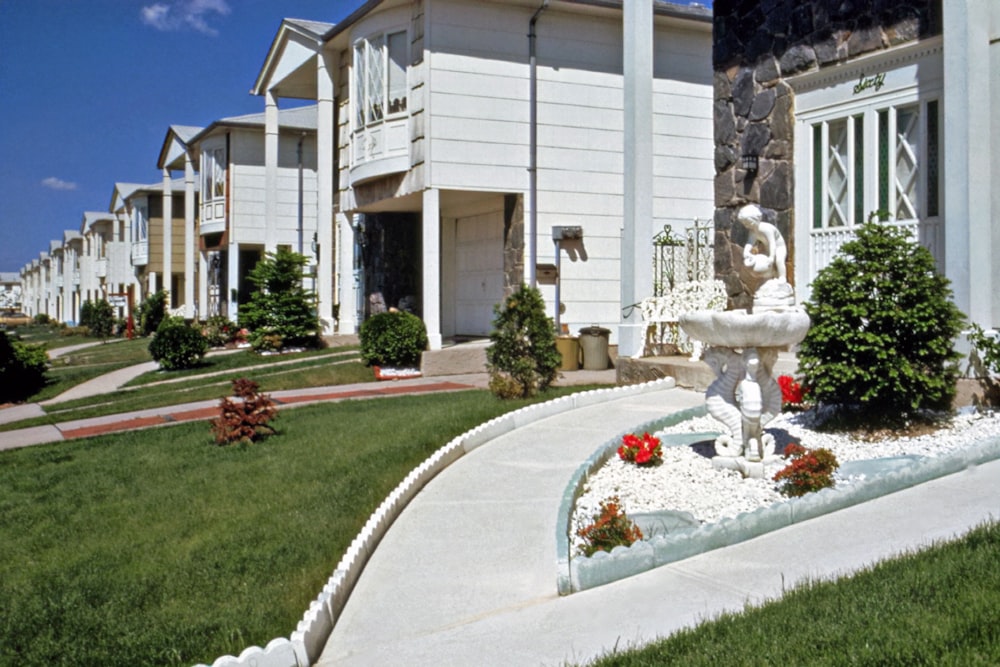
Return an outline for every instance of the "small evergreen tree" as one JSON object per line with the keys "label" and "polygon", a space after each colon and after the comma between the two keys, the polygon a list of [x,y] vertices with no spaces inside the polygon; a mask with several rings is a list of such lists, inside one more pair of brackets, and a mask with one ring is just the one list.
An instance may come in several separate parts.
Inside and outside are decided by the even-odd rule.
{"label": "small evergreen tree", "polygon": [[813,401],[851,410],[862,425],[872,426],[911,418],[924,409],[950,409],[958,371],[953,344],[964,318],[952,301],[948,281],[937,273],[930,251],[910,239],[906,231],[870,220],[858,229],[855,240],[844,244],[839,255],[813,281],[811,300],[804,305],[813,323],[798,352],[799,366]]}
{"label": "small evergreen tree", "polygon": [[519,396],[528,397],[546,389],[555,380],[561,361],[556,345],[553,321],[545,314],[544,304],[539,290],[522,285],[517,291],[495,306],[494,330],[490,337],[492,344],[487,350],[488,369],[491,377],[490,386],[494,394],[503,398]]}
{"label": "small evergreen tree", "polygon": [[148,296],[141,303],[139,307],[139,330],[142,336],[148,336],[157,331],[166,313],[166,291],[160,290]]}
{"label": "small evergreen tree", "polygon": [[271,253],[250,272],[249,279],[257,288],[246,304],[241,305],[238,312],[239,324],[250,331],[249,341],[254,349],[287,346],[316,346],[319,327],[314,294],[303,288],[303,270],[308,262],[307,257],[280,247],[276,253]]}

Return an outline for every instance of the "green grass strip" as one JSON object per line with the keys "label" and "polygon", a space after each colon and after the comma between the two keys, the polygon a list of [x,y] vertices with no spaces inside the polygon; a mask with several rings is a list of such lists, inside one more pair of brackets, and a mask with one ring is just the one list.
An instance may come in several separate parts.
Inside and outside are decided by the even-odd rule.
{"label": "green grass strip", "polygon": [[1000,529],[998,522],[976,528],[963,538],[882,563],[835,582],[815,582],[794,589],[779,600],[736,614],[728,614],[642,648],[615,653],[590,663],[593,667],[639,667],[673,665],[715,667],[719,665],[1000,665]]}

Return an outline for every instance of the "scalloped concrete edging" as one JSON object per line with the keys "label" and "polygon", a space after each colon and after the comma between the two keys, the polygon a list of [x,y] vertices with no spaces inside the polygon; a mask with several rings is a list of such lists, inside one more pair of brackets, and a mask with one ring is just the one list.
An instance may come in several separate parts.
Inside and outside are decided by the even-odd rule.
{"label": "scalloped concrete edging", "polygon": [[[604,552],[600,552],[589,558],[569,555],[572,511],[588,477],[604,464],[617,449],[620,438],[613,439],[600,448],[577,471],[564,493],[557,523],[557,586],[561,596],[582,591],[625,578],[702,553],[748,540],[763,534],[902,490],[1000,458],[1000,437],[991,437],[946,456],[916,460],[910,465],[885,472],[847,486],[830,488],[798,498],[793,498],[713,523],[686,528]],[[630,432],[660,429],[706,412],[704,408],[695,408],[643,424]]]}
{"label": "scalloped concrete edging", "polygon": [[[238,656],[223,656],[212,662],[212,667],[307,667],[318,659],[366,563],[389,528],[413,497],[440,472],[467,453],[519,427],[556,414],[602,402],[612,394],[616,398],[673,388],[675,384],[673,378],[664,378],[643,384],[587,391],[524,407],[486,422],[455,438],[435,452],[409,473],[373,513],[349,547],[317,597],[311,604],[289,638],[277,638],[269,642],[266,647],[250,646]],[[194,667],[208,667],[202,663]]]}

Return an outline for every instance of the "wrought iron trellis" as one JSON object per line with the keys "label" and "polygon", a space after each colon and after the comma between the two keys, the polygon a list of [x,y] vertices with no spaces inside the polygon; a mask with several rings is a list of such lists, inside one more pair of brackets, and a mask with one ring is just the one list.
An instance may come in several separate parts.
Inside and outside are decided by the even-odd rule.
{"label": "wrought iron trellis", "polygon": [[669,225],[664,225],[663,230],[654,237],[653,270],[653,296],[664,296],[679,283],[693,281],[708,280],[714,277],[714,226],[712,221],[695,218],[692,225],[683,230],[682,236],[678,236]]}

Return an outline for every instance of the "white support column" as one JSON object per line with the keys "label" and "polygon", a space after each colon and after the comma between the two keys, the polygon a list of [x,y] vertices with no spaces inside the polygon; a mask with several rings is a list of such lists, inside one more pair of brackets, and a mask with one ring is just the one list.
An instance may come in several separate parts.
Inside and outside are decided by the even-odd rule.
{"label": "white support column", "polygon": [[162,268],[163,288],[167,293],[166,305],[169,310],[173,301],[171,293],[172,287],[172,224],[173,214],[171,177],[169,169],[163,168],[163,194],[162,198],[163,220],[162,238],[163,242],[163,263]]}
{"label": "white support column", "polygon": [[355,270],[355,233],[351,223],[351,219],[346,215],[338,212],[336,216],[336,224],[338,236],[337,243],[337,251],[341,274],[339,284],[339,302],[338,329],[339,333],[356,333],[360,325],[357,312],[358,294],[358,280]]}
{"label": "white support column", "polygon": [[270,252],[275,252],[277,248],[276,233],[279,145],[279,125],[277,96],[269,89],[266,93],[265,110],[265,239],[265,251]]}
{"label": "white support column", "polygon": [[239,286],[239,245],[235,242],[229,243],[228,262],[228,281],[226,294],[220,294],[220,298],[224,299],[228,306],[228,311],[227,316],[231,321],[236,322],[238,317],[238,310],[239,304],[231,297],[234,292],[238,294]]}
{"label": "white support column", "polygon": [[334,330],[333,306],[334,298],[334,244],[333,208],[335,180],[334,161],[337,144],[334,122],[335,89],[333,79],[336,69],[334,59],[321,48],[317,58],[317,231],[320,252],[317,269],[318,295],[318,311],[323,334],[331,334]]}
{"label": "white support column", "polygon": [[429,349],[434,351],[442,348],[440,295],[441,285],[441,263],[440,248],[441,230],[440,207],[440,190],[431,188],[423,191],[422,243],[422,277],[423,287],[422,302],[423,318],[427,332]]}
{"label": "white support column", "polygon": [[944,149],[943,170],[945,195],[944,201],[945,275],[951,282],[956,305],[972,322],[992,326],[993,259],[991,253],[992,216],[988,214],[991,203],[991,153],[988,149],[991,126],[989,54],[989,0],[968,0],[964,2],[943,2],[944,64]]}
{"label": "white support column", "polygon": [[620,261],[622,314],[619,329],[619,355],[639,357],[643,351],[644,333],[640,314],[637,308],[628,309],[652,292],[652,228],[653,206],[652,150],[653,19],[652,0],[629,0],[623,3],[624,79],[624,159],[623,224]]}
{"label": "white support column", "polygon": [[208,281],[209,280],[206,256],[206,252],[198,252],[198,274],[199,278],[198,283],[198,316],[202,321],[208,318]]}
{"label": "white support column", "polygon": [[[195,232],[195,183],[194,168],[190,151],[185,149],[184,169],[185,173],[185,212],[184,216],[185,232],[185,244],[184,267],[185,282],[184,291],[184,317],[190,320],[198,316],[195,310],[195,247],[196,243]],[[204,280],[204,274],[200,274],[201,279]]]}

